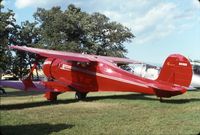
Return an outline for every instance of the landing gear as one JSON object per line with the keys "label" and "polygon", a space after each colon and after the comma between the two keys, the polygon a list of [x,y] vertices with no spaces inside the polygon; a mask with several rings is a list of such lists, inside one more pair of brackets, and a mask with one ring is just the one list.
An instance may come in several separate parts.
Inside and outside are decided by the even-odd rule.
{"label": "landing gear", "polygon": [[0,87],[0,94],[7,94],[5,90],[4,89]]}
{"label": "landing gear", "polygon": [[161,96],[159,100],[161,102],[163,102],[163,98]]}
{"label": "landing gear", "polygon": [[45,95],[46,99],[50,101],[57,101],[57,96],[61,93],[59,92],[46,92]]}
{"label": "landing gear", "polygon": [[75,95],[75,99],[80,100],[84,100],[86,97],[87,96],[87,92],[82,92],[76,91]]}

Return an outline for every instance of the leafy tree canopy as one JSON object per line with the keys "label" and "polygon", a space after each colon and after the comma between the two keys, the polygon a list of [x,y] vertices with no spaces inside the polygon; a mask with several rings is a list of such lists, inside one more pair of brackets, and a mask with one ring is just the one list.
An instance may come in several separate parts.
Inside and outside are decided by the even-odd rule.
{"label": "leafy tree canopy", "polygon": [[127,41],[134,37],[128,28],[124,26],[119,23],[110,21],[110,19],[104,15],[99,13],[88,14],[88,13],[81,11],[81,9],[73,5],[69,5],[67,9],[64,11],[61,10],[60,7],[54,7],[48,10],[42,8],[38,8],[34,16],[36,20],[40,25],[41,31],[41,35],[42,39],[39,42],[40,47],[43,47],[51,49],[62,50],[77,52],[82,52],[90,54],[104,55],[124,57],[127,51],[124,46],[123,43]]}
{"label": "leafy tree canopy", "polygon": [[11,57],[12,55],[10,51],[8,49],[7,51],[7,46],[9,43],[9,34],[12,33],[12,32],[15,28],[15,22],[16,20],[14,18],[14,14],[12,10],[5,11],[1,11],[5,8],[4,7],[1,3],[3,1],[0,1],[0,69],[3,69],[4,71],[8,68],[10,67],[9,62],[11,61]]}
{"label": "leafy tree canopy", "polygon": [[14,17],[14,12],[10,10],[5,11],[3,6],[1,3],[0,6],[0,68],[4,70],[8,69],[12,69],[13,72],[20,77],[22,77],[24,73],[27,73],[27,67],[30,67],[35,57],[33,54],[28,54],[24,52],[16,52],[14,56],[7,48],[8,45],[22,45],[58,50],[77,52],[91,54],[124,57],[127,52],[123,43],[126,42],[130,42],[134,36],[128,28],[119,23],[112,21],[107,17],[100,13],[94,13],[90,14],[83,11],[79,8],[73,5],[69,5],[66,10],[62,11],[60,7],[53,7],[49,10],[42,8],[38,8],[34,15],[35,21],[33,22],[26,21],[21,23],[21,25],[16,24],[16,21]]}
{"label": "leafy tree canopy", "polygon": [[23,45],[32,46],[36,44],[40,39],[39,32],[39,28],[35,26],[38,24],[35,22],[31,23],[28,21],[22,22],[21,25],[16,24],[16,21],[14,17],[15,13],[11,10],[7,10],[9,11],[4,10],[3,11],[4,7],[1,3],[0,8],[0,57],[0,68],[4,70],[4,71],[8,70],[12,70],[15,74],[21,77],[22,77],[22,75],[28,72],[27,68],[28,64],[30,66],[31,61],[33,61],[34,55],[28,55],[24,52],[17,52],[12,54],[10,50],[8,50],[8,45]]}

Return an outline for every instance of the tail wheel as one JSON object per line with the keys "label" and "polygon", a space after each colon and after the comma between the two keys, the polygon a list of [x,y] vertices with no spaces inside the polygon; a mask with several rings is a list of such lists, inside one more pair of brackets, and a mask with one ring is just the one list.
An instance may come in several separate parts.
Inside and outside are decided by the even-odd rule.
{"label": "tail wheel", "polygon": [[87,92],[81,92],[77,91],[75,94],[75,99],[80,100],[84,100],[86,98],[87,94]]}

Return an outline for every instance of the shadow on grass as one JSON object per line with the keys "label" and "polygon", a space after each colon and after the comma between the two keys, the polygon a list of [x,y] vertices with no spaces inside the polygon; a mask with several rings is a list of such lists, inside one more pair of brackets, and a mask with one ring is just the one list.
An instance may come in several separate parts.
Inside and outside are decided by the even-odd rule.
{"label": "shadow on grass", "polygon": [[[3,110],[8,110],[21,109],[37,107],[52,105],[62,104],[66,104],[78,102],[78,100],[76,99],[71,99],[67,100],[64,100],[50,101],[32,102],[24,103],[13,104],[1,105],[0,104],[0,109]],[[117,99],[134,100],[158,100],[154,98],[150,98],[146,97],[145,96],[144,94],[140,94],[134,93],[135,94],[121,95],[117,95],[101,96],[96,96],[88,97],[84,100],[83,101],[87,102],[100,100],[109,99]]]}
{"label": "shadow on grass", "polygon": [[27,96],[32,96],[37,95],[44,94],[44,92],[36,91],[24,91],[18,90],[20,91],[6,91],[6,94],[0,94],[0,97],[12,97]]}
{"label": "shadow on grass", "polygon": [[153,98],[149,97],[154,95],[148,95],[140,93],[132,93],[134,94],[129,94],[123,95],[125,94],[121,95],[115,95],[101,96],[96,96],[88,97],[83,101],[94,101],[108,99],[118,99],[133,100],[146,100],[153,101],[158,99],[155,98]]}
{"label": "shadow on grass", "polygon": [[29,108],[38,107],[52,105],[61,104],[65,104],[77,102],[77,100],[73,99],[75,100],[60,100],[52,102],[53,101],[49,101],[33,102],[23,103],[15,104],[1,105],[0,108],[2,110],[7,110],[22,109]]}
{"label": "shadow on grass", "polygon": [[183,104],[191,102],[200,102],[200,99],[198,98],[191,98],[189,99],[171,99],[163,100],[162,103],[166,103],[175,104]]}
{"label": "shadow on grass", "polygon": [[[0,108],[2,110],[10,110],[19,109],[30,108],[44,106],[53,105],[62,104],[66,104],[78,102],[78,100],[74,99],[71,99],[67,100],[58,100],[53,102],[49,101],[33,102],[23,103],[15,104],[1,105]],[[134,93],[135,94],[121,95],[116,95],[100,96],[96,96],[88,97],[83,101],[88,102],[101,100],[108,99],[115,100],[115,99],[132,100],[139,100],[151,101],[160,102],[158,98],[155,98],[155,96],[152,96],[148,95],[148,96],[144,94],[140,94]],[[162,103],[177,104],[183,104],[191,102],[200,102],[200,99],[196,98],[186,99],[173,99],[169,98],[171,99],[163,99]]]}
{"label": "shadow on grass", "polygon": [[65,129],[69,129],[73,127],[74,127],[74,125],[68,124],[59,124],[53,125],[46,123],[42,123],[44,124],[36,124],[20,125],[12,125],[0,126],[1,135],[11,135],[15,134],[22,135],[45,135],[49,134],[53,132],[58,132]]}
{"label": "shadow on grass", "polygon": [[[135,93],[137,94],[121,95],[117,95],[101,96],[89,97],[83,101],[93,101],[107,99],[119,99],[134,100],[141,100],[152,101],[156,101],[160,102],[158,97],[157,99],[155,96],[156,95],[149,95],[143,94],[137,93],[139,94]],[[183,104],[191,102],[200,102],[200,98],[196,98],[184,99],[177,99],[167,98],[163,98],[163,101],[161,103],[179,104]]]}

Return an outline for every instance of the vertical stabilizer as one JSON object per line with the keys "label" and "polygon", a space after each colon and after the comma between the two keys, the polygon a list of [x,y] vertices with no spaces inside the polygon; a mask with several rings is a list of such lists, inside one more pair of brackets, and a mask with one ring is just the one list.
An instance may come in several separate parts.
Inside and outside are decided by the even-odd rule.
{"label": "vertical stabilizer", "polygon": [[157,81],[160,81],[175,84],[187,87],[189,87],[190,83],[191,83],[192,75],[192,67],[188,59],[183,56],[179,54],[171,54],[166,60],[162,68],[158,78]]}

